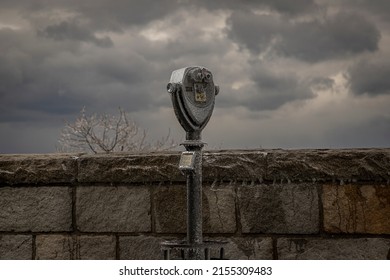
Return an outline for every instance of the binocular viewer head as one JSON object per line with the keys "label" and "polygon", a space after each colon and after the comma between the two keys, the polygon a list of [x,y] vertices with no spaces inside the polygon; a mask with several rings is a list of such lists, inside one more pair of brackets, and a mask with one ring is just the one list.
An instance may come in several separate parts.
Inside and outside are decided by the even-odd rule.
{"label": "binocular viewer head", "polygon": [[189,71],[190,78],[195,82],[207,82],[211,80],[212,76],[211,72],[205,68],[197,67]]}
{"label": "binocular viewer head", "polygon": [[167,91],[170,93],[175,113],[180,123],[186,132],[201,132],[211,117],[213,110],[215,101],[215,97],[219,91],[219,87],[214,84],[212,73],[206,68],[198,66],[192,66],[176,70],[172,72],[170,80],[167,86]]}

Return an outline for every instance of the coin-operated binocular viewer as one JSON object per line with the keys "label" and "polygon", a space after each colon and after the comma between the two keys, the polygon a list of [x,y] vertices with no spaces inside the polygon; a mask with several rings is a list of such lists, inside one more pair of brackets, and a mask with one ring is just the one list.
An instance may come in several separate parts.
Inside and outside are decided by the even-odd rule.
{"label": "coin-operated binocular viewer", "polygon": [[210,248],[218,248],[220,251],[220,257],[223,258],[223,242],[204,241],[202,235],[202,149],[205,143],[201,141],[201,133],[208,122],[212,114],[215,101],[215,97],[219,92],[219,87],[214,84],[212,73],[207,68],[196,66],[179,69],[173,71],[169,82],[167,86],[167,90],[171,97],[175,113],[181,125],[186,132],[186,141],[181,144],[185,147],[186,151],[182,153],[179,164],[179,169],[186,175],[187,187],[187,241],[162,242],[162,247],[165,259],[170,259],[170,254],[173,249],[180,250],[183,259],[210,259]]}

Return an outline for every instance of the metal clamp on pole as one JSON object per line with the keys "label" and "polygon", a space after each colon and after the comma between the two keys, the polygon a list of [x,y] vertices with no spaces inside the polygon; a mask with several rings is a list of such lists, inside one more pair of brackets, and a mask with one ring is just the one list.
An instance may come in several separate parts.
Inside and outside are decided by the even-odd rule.
{"label": "metal clamp on pole", "polygon": [[161,247],[164,252],[164,258],[169,260],[171,250],[181,250],[183,259],[210,259],[210,249],[216,247],[221,247],[227,242],[203,241],[202,232],[202,149],[205,144],[201,140],[201,133],[208,122],[212,114],[215,101],[215,97],[219,92],[219,87],[214,84],[212,73],[206,67],[192,66],[176,70],[172,72],[170,80],[167,86],[167,90],[171,97],[174,111],[179,122],[186,132],[186,141],[182,144],[187,150],[182,153],[179,164],[179,168],[182,173],[186,175],[187,193],[187,237],[186,241],[178,241],[162,242]]}

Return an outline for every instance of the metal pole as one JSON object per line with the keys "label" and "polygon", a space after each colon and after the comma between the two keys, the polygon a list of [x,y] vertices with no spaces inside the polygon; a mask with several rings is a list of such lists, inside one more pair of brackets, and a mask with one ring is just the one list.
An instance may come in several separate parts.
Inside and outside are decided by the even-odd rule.
{"label": "metal pole", "polygon": [[[194,172],[187,172],[187,242],[191,245],[197,245],[202,244],[203,240],[202,233],[202,222],[203,224],[202,215],[202,149],[204,145],[201,141],[201,133],[187,133],[186,137],[189,142],[183,144],[187,151],[191,151],[194,152],[195,161],[194,166]],[[195,260],[204,259],[203,250],[199,249],[194,249],[188,251],[188,259]]]}

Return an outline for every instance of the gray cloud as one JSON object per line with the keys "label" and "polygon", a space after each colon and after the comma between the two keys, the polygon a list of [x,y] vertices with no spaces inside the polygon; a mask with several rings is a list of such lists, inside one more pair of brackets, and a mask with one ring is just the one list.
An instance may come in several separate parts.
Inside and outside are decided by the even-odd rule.
{"label": "gray cloud", "polygon": [[83,106],[94,106],[101,102],[105,103],[100,107],[109,109],[116,106],[121,99],[126,102],[131,110],[135,111],[147,106],[151,98],[146,88],[141,85],[146,82],[143,73],[152,71],[145,65],[144,60],[135,54],[130,52],[124,56],[113,52],[107,52],[103,49],[98,48],[82,51],[78,42],[65,42],[40,38],[24,31],[7,30],[1,29],[0,34],[1,50],[0,57],[0,121],[18,121],[29,112],[33,117],[25,119],[43,119],[56,115],[60,118],[79,112]]}
{"label": "gray cloud", "polygon": [[316,97],[311,88],[313,85],[329,87],[330,81],[320,78],[315,78],[306,80],[302,80],[293,73],[285,72],[287,71],[276,72],[267,68],[267,65],[263,65],[260,63],[256,63],[251,69],[252,71],[249,77],[251,82],[237,89],[227,89],[227,93],[221,94],[218,98],[218,104],[227,108],[242,106],[252,111],[271,110],[275,110],[288,103],[310,99]]}
{"label": "gray cloud", "polygon": [[361,53],[367,51],[372,52],[378,50],[378,45],[380,37],[380,32],[373,24],[366,20],[361,15],[344,13],[339,13],[334,16],[327,19],[324,23],[317,21],[292,25],[292,29],[285,33],[283,37],[282,42],[278,47],[279,51],[288,56],[292,56],[307,61],[313,62],[326,59],[339,58],[346,55]]}
{"label": "gray cloud", "polygon": [[280,55],[292,57],[309,62],[316,62],[331,59],[336,59],[348,55],[358,54],[366,51],[371,52],[378,50],[378,45],[380,37],[380,32],[375,25],[368,21],[361,15],[342,12],[335,15],[329,16],[324,20],[314,19],[309,21],[297,22],[290,22],[288,18],[277,15],[260,15],[249,12],[239,11],[233,13],[229,20],[230,26],[229,35],[233,40],[237,40],[241,46],[244,46],[257,55],[268,48]]}
{"label": "gray cloud", "polygon": [[343,9],[350,10],[354,10],[367,15],[371,14],[372,15],[379,16],[382,20],[386,21],[390,21],[390,16],[389,18],[390,10],[390,2],[386,0],[374,0],[376,1],[368,0],[361,0],[357,1],[353,0],[345,0],[341,1],[337,0],[333,0],[331,1],[327,0],[325,1],[321,1],[327,4],[333,4]]}
{"label": "gray cloud", "polygon": [[390,95],[390,64],[389,60],[367,59],[363,59],[353,64],[348,70],[348,76],[351,90],[353,94],[360,95],[365,95],[374,96],[384,94]]}
{"label": "gray cloud", "polygon": [[87,42],[91,42],[101,47],[110,47],[114,44],[109,37],[105,36],[101,38],[94,35],[86,26],[82,26],[76,22],[71,22],[63,21],[59,23],[47,26],[43,30],[39,30],[38,33],[39,35],[48,37],[58,41],[69,40],[81,41]]}
{"label": "gray cloud", "polygon": [[[60,78],[59,74],[56,69],[51,68],[46,65],[45,58],[49,59],[55,50],[46,46],[24,31],[1,30],[0,35],[1,47],[2,51],[0,55],[0,95],[1,99],[0,108],[0,119],[6,118],[9,119],[13,114],[7,113],[12,109],[15,113],[19,109],[25,109],[41,111],[45,108],[41,106],[45,101],[46,98],[57,94]],[[65,109],[64,102],[53,102],[52,105],[47,107],[47,110],[52,111],[58,108],[58,112],[62,113]],[[66,107],[68,108],[77,106],[75,104],[72,106],[69,98]],[[75,94],[72,101],[79,99]],[[33,104],[39,105],[37,109]],[[68,49],[64,44],[63,49]],[[36,103],[37,100],[42,102]]]}
{"label": "gray cloud", "polygon": [[308,84],[306,84],[293,74],[289,73],[273,73],[263,67],[257,67],[251,78],[255,83],[256,96],[249,99],[247,103],[247,107],[256,110],[263,109],[274,110],[287,103],[298,100],[302,100],[314,97],[313,93]]}
{"label": "gray cloud", "polygon": [[297,0],[293,1],[277,0],[243,0],[239,1],[233,0],[216,0],[212,1],[204,0],[198,0],[194,1],[186,1],[189,3],[195,3],[195,5],[199,5],[201,7],[205,7],[209,9],[222,9],[239,10],[243,10],[264,9],[288,15],[296,15],[303,14],[318,8],[318,5],[312,0]]}
{"label": "gray cloud", "polygon": [[266,50],[271,44],[273,39],[278,38],[283,31],[283,23],[281,19],[274,15],[257,15],[249,11],[234,11],[228,20],[229,28],[228,35],[233,41],[238,42],[240,46],[248,48],[251,51],[257,54]]}
{"label": "gray cloud", "polygon": [[88,23],[91,29],[95,30],[116,31],[120,31],[126,26],[144,24],[156,19],[161,18],[181,6],[179,1],[165,0],[161,0],[157,2],[152,0],[132,0],[134,1],[120,0],[113,1],[105,0],[86,0],[81,2],[77,0],[59,0],[55,1],[45,0],[36,0],[32,1],[28,0],[14,1],[5,0],[1,3],[3,10],[17,10],[24,18],[29,20],[34,23],[38,23],[54,21],[65,14],[72,18],[81,18]]}
{"label": "gray cloud", "polygon": [[299,14],[311,11],[314,9],[318,8],[318,5],[312,0],[301,0],[293,1],[273,0],[266,0],[261,2],[265,3],[264,4],[279,12],[289,14]]}

